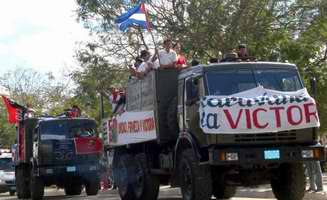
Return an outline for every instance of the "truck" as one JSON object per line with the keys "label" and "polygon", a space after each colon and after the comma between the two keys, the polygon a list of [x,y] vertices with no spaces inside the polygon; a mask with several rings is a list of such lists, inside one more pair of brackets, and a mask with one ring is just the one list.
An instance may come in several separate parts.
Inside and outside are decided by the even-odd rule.
{"label": "truck", "polygon": [[43,199],[44,193],[44,188],[47,186],[55,185],[59,188],[64,188],[65,195],[80,195],[84,186],[87,195],[97,195],[100,185],[100,165],[99,161],[102,154],[102,141],[96,136],[96,123],[93,119],[83,118],[51,117],[44,117],[36,118],[25,118],[19,121],[17,128],[17,144],[15,156],[15,170],[17,193],[18,199],[23,199],[30,198],[33,200],[38,200]]}
{"label": "truck", "polygon": [[169,184],[173,187],[180,187],[183,200],[201,200],[210,199],[212,195],[219,199],[227,199],[233,197],[238,186],[253,186],[270,183],[274,194],[278,200],[302,200],[305,190],[304,162],[323,160],[325,156],[324,148],[317,143],[320,124],[315,100],[309,94],[295,64],[286,63],[249,61],[251,62],[227,62],[210,65],[197,65],[180,71],[173,69],[160,69],[152,71],[142,79],[131,79],[126,85],[126,111],[108,119],[107,125],[108,137],[108,146],[113,154],[113,175],[121,200],[157,200],[160,184]]}

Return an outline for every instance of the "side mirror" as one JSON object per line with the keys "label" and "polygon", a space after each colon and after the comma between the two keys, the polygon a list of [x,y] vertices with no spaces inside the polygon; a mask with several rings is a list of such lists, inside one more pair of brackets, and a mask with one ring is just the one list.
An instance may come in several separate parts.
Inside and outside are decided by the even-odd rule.
{"label": "side mirror", "polygon": [[311,77],[310,80],[310,89],[312,94],[315,99],[317,95],[317,81],[315,77]]}
{"label": "side mirror", "polygon": [[35,128],[34,131],[33,136],[33,140],[35,143],[38,139],[38,128]]}

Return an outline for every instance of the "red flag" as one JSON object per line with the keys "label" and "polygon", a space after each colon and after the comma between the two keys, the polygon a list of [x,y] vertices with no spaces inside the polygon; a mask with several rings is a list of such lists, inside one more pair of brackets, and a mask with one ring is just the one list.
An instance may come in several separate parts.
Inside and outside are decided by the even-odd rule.
{"label": "red flag", "polygon": [[74,139],[76,151],[76,154],[86,154],[101,153],[103,148],[103,144],[102,144],[101,140],[95,137],[75,137]]}
{"label": "red flag", "polygon": [[18,119],[21,114],[22,110],[24,107],[12,101],[8,98],[4,96],[2,96],[3,101],[7,109],[8,115],[8,122],[12,124],[17,123],[19,119]]}

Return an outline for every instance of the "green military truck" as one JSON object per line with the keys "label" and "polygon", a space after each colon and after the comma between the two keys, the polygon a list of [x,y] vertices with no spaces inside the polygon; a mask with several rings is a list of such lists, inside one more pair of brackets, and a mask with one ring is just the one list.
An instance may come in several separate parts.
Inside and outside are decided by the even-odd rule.
{"label": "green military truck", "polygon": [[126,94],[127,98],[126,111],[110,119],[107,124],[109,146],[114,150],[113,165],[113,174],[122,200],[157,200],[160,184],[169,184],[174,187],[180,187],[184,200],[208,200],[212,195],[219,199],[233,197],[237,186],[250,186],[270,183],[277,200],[300,200],[304,197],[305,183],[303,161],[323,160],[325,155],[323,147],[317,144],[319,121],[315,101],[307,92],[296,66],[292,64],[268,62],[229,62],[206,66],[198,65],[181,71],[173,70],[154,70],[141,80],[133,79],[128,82]]}
{"label": "green military truck", "polygon": [[19,122],[17,129],[17,146],[15,158],[15,170],[17,193],[18,199],[25,199],[30,198],[33,200],[43,200],[45,187],[53,185],[64,189],[66,195],[80,195],[84,187],[87,195],[96,195],[100,187],[100,160],[102,153],[102,142],[96,135],[96,123],[94,120],[85,118],[49,117],[45,118],[42,117],[38,118],[27,118]]}

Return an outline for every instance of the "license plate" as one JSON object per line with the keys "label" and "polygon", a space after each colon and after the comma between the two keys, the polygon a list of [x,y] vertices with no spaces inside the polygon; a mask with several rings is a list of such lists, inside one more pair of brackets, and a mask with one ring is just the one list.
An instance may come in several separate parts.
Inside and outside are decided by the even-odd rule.
{"label": "license plate", "polygon": [[275,160],[280,159],[280,150],[265,150],[264,153],[264,159],[267,160]]}
{"label": "license plate", "polygon": [[16,187],[15,186],[11,186],[10,189],[11,190],[16,190]]}
{"label": "license plate", "polygon": [[66,171],[67,169],[67,172],[75,172],[76,171],[76,167],[74,166],[71,166],[67,167]]}

